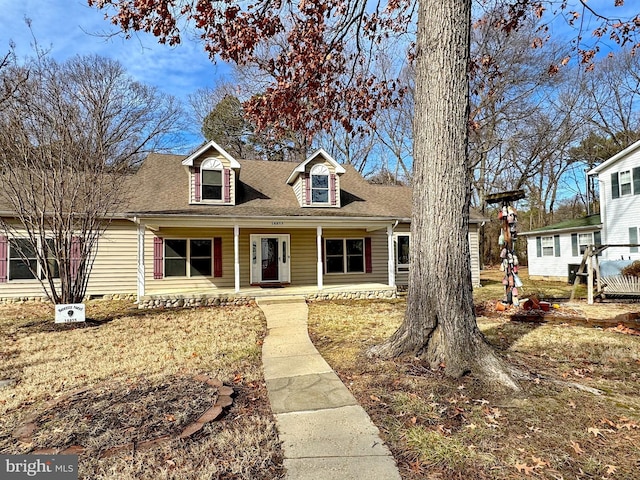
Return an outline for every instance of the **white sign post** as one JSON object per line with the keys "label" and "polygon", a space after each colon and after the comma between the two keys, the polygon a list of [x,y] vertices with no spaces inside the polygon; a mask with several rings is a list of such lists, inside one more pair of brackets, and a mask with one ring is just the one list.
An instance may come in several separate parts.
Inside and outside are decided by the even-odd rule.
{"label": "white sign post", "polygon": [[85,304],[59,304],[55,306],[55,323],[68,323],[85,322]]}

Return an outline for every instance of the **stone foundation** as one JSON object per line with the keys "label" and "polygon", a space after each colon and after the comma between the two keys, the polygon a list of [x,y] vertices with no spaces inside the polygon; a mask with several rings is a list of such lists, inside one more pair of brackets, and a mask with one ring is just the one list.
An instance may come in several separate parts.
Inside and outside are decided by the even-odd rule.
{"label": "stone foundation", "polygon": [[[48,303],[51,301],[45,296],[33,296],[29,297],[25,296],[19,296],[17,297],[0,297],[0,305],[5,304],[41,303]],[[104,296],[90,295],[86,296],[83,302],[86,302],[90,300],[100,299],[109,301],[112,300],[124,300],[134,302],[137,298],[137,294],[113,294]]]}
{"label": "stone foundation", "polygon": [[[207,294],[198,294],[196,295],[156,295],[143,297],[138,305],[139,309],[183,308],[210,306],[226,306],[255,305],[255,297],[251,296],[219,296]],[[371,299],[387,299],[398,298],[396,290],[386,290],[347,292],[320,292],[304,295],[305,299],[309,301],[344,300]]]}
{"label": "stone foundation", "polygon": [[228,306],[255,305],[255,298],[247,296],[215,296],[204,294],[199,295],[166,295],[146,296],[141,299],[138,305],[139,309],[177,308],[183,308],[209,306]]}

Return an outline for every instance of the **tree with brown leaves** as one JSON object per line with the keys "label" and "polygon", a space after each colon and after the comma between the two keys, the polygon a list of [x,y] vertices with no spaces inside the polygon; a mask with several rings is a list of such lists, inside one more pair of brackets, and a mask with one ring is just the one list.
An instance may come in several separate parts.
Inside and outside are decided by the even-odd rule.
{"label": "tree with brown leaves", "polygon": [[[137,29],[154,33],[162,43],[176,44],[181,41],[180,21],[193,22],[212,59],[220,59],[242,65],[253,64],[273,78],[270,87],[244,104],[258,126],[311,132],[329,128],[335,120],[349,130],[373,119],[378,111],[398,102],[407,88],[397,79],[379,78],[369,68],[381,44],[404,42],[409,61],[415,62],[415,92],[412,249],[409,292],[405,322],[389,340],[371,351],[381,356],[420,355],[433,366],[444,365],[446,375],[457,377],[473,371],[485,380],[517,389],[511,370],[487,344],[478,329],[473,308],[468,239],[469,206],[471,187],[467,155],[469,108],[469,53],[472,0],[438,0],[373,2],[346,0],[258,0],[254,2],[166,0],[135,2],[128,0],[88,0],[90,5],[106,9],[106,15],[127,34]],[[586,1],[507,0],[500,2],[482,1],[480,5],[503,3],[505,15],[494,24],[505,31],[515,30],[531,14],[543,17],[546,8],[556,8],[573,21],[592,8]],[[597,16],[599,27],[595,34],[623,43],[633,39],[640,24],[640,16],[625,22]],[[600,45],[586,50],[580,42],[575,47],[583,62],[590,63]],[[544,27],[532,42],[536,46],[545,41]],[[550,65],[551,73],[560,66]]]}

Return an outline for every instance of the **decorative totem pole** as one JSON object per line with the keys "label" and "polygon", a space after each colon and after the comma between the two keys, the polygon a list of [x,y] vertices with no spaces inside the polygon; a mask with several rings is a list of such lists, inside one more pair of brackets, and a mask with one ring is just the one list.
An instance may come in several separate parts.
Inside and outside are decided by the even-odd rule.
{"label": "decorative totem pole", "polygon": [[518,190],[487,195],[486,203],[500,203],[501,207],[498,213],[498,218],[501,222],[501,232],[499,236],[498,242],[500,249],[500,256],[501,262],[500,269],[505,273],[502,282],[505,287],[505,296],[502,302],[506,304],[512,304],[519,307],[519,289],[523,285],[517,274],[518,270],[518,258],[515,252],[515,242],[517,238],[517,213],[510,203],[521,199],[525,197],[524,191]]}

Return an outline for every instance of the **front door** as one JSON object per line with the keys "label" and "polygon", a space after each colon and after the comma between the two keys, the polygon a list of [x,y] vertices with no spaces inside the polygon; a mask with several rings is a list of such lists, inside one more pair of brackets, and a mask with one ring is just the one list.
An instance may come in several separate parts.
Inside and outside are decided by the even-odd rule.
{"label": "front door", "polygon": [[270,235],[251,235],[251,284],[263,284],[286,283],[290,283],[290,236],[287,234],[274,234]]}
{"label": "front door", "polygon": [[261,259],[262,269],[261,282],[270,282],[279,281],[279,245],[278,238],[261,238]]}

